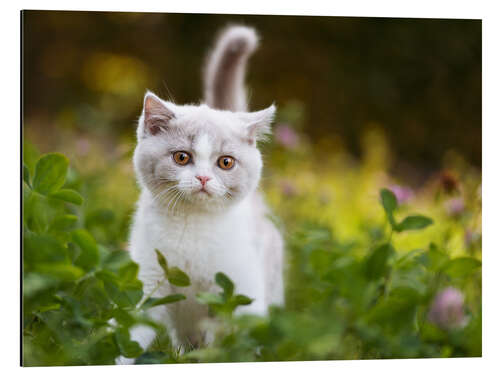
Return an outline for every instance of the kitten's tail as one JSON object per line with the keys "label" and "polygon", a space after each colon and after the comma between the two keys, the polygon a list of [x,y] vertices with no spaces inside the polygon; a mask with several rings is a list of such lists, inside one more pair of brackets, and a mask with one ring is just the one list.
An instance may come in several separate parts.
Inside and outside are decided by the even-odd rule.
{"label": "kitten's tail", "polygon": [[248,59],[258,46],[258,37],[256,31],[252,28],[244,26],[230,26],[223,30],[217,40],[214,48],[209,55],[204,73],[205,103],[212,108],[235,111],[247,111],[247,101],[244,83],[246,63]]}

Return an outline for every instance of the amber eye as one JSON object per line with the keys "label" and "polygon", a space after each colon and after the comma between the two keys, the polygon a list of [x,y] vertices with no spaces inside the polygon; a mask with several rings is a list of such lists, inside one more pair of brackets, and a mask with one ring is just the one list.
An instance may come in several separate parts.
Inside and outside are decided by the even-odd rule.
{"label": "amber eye", "polygon": [[191,158],[189,154],[186,152],[182,151],[178,151],[173,154],[173,158],[176,163],[180,165],[185,165],[189,162]]}
{"label": "amber eye", "polygon": [[223,156],[218,159],[218,166],[223,169],[225,170],[229,170],[230,169],[234,166],[235,162],[234,158],[233,158],[229,156]]}

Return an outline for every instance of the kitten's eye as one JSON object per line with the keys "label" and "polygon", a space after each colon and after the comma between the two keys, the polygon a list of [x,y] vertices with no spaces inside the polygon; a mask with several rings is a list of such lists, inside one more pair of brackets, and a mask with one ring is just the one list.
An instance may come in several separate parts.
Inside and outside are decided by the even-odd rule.
{"label": "kitten's eye", "polygon": [[223,156],[219,158],[217,163],[219,167],[225,170],[229,170],[230,169],[234,166],[235,162],[234,158],[233,158],[229,156]]}
{"label": "kitten's eye", "polygon": [[176,163],[180,165],[185,165],[190,161],[191,157],[187,152],[182,151],[178,151],[173,154],[173,158]]}

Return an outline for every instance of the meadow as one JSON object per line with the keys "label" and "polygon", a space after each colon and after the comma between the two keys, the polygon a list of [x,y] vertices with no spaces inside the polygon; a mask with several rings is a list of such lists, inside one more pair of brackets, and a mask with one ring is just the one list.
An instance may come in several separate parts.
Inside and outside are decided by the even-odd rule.
{"label": "meadow", "polygon": [[[130,161],[134,145],[130,138],[117,138],[111,147],[105,142],[79,136],[70,129],[65,130],[75,142],[68,142],[49,152],[42,153],[44,133],[32,131],[24,139],[23,162],[23,364],[29,366],[113,364],[116,356],[137,357],[139,364],[156,363],[368,359],[379,358],[464,357],[481,356],[481,250],[481,171],[455,152],[445,153],[441,169],[415,184],[390,171],[396,157],[382,127],[372,124],[360,136],[361,156],[354,158],[339,139],[332,137],[319,142],[309,139],[301,105],[293,101],[280,106],[272,141],[261,145],[266,163],[261,187],[273,211],[272,219],[282,232],[286,243],[286,302],[284,306],[271,308],[267,317],[237,314],[238,305],[251,303],[252,296],[235,295],[233,283],[223,274],[214,274],[221,294],[199,294],[197,302],[209,305],[213,315],[205,323],[218,334],[212,347],[175,349],[168,340],[168,328],[147,319],[147,309],[160,304],[183,303],[182,293],[158,299],[143,295],[141,282],[137,278],[138,266],[130,260],[127,250],[127,238],[138,190]],[[136,323],[148,324],[158,331],[158,338],[145,353],[129,336],[128,329]],[[165,281],[178,286],[189,286],[189,276],[159,256],[165,272]]]}

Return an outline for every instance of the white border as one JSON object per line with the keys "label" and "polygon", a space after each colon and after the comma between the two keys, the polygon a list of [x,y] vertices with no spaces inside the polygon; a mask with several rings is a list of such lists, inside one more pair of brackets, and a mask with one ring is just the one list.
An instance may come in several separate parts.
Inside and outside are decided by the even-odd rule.
{"label": "white border", "polygon": [[498,299],[500,252],[498,233],[500,206],[500,173],[498,143],[500,139],[499,98],[497,93],[500,86],[498,70],[500,69],[499,40],[499,15],[495,1],[421,1],[417,2],[393,1],[300,1],[282,0],[278,1],[246,0],[238,2],[217,0],[201,1],[108,1],[21,1],[14,4],[2,5],[1,17],[2,83],[2,154],[0,158],[2,183],[1,204],[2,261],[0,270],[2,291],[1,341],[2,371],[34,371],[47,374],[72,372],[81,373],[85,371],[127,373],[137,372],[138,368],[133,366],[79,367],[20,369],[19,364],[19,240],[20,236],[19,219],[19,79],[19,9],[89,10],[206,13],[285,14],[348,16],[433,18],[468,18],[483,19],[483,197],[484,201],[483,222],[483,359],[450,359],[306,362],[194,365],[143,366],[138,369],[156,373],[168,371],[181,374],[199,372],[218,373],[253,373],[263,371],[328,373],[335,371],[344,374],[362,373],[379,374],[395,373],[414,374],[448,372],[455,374],[488,374],[500,368],[499,332],[500,306]]}

